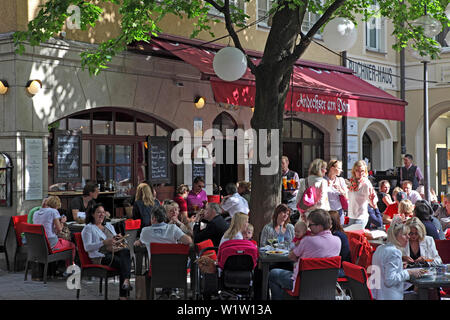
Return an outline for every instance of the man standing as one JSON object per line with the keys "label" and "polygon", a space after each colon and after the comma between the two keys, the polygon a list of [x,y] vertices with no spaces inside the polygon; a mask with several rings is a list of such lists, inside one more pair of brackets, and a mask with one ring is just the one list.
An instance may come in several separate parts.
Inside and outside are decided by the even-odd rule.
{"label": "man standing", "polygon": [[[195,223],[193,228],[194,238],[194,243],[198,243],[209,239],[213,242],[214,246],[218,247],[222,237],[226,230],[228,229],[229,225],[221,215],[221,209],[218,203],[208,203],[205,210],[202,210],[196,217]],[[208,222],[205,228],[201,231],[200,224],[202,220],[206,220]]]}
{"label": "man standing", "polygon": [[192,190],[189,193],[186,200],[188,209],[188,211],[196,211],[200,209],[204,208],[204,202],[205,204],[208,200],[206,192],[206,191],[202,189],[205,188],[205,183],[203,177],[199,176],[194,178]]}
{"label": "man standing", "polygon": [[403,157],[404,165],[400,170],[400,183],[403,183],[403,181],[407,180],[411,181],[412,185],[412,190],[416,190],[419,186],[419,184],[423,179],[423,175],[419,167],[413,164],[413,156],[410,154],[405,154],[404,159]]}
{"label": "man standing", "polygon": [[[282,186],[282,203],[287,204],[291,211],[291,217],[294,216],[298,221],[298,215],[296,199],[298,194],[299,178],[298,173],[289,169],[289,160],[287,156],[282,156],[281,161],[282,177],[282,181],[286,178],[286,185],[283,181]],[[295,186],[291,186],[290,182],[293,178],[295,181]],[[296,223],[293,220],[292,223]]]}

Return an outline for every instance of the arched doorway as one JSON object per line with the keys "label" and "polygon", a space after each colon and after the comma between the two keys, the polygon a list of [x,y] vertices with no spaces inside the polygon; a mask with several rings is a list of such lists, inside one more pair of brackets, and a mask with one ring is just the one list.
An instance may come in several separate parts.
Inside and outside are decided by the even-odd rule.
{"label": "arched doorway", "polygon": [[393,160],[394,149],[392,135],[388,127],[383,122],[376,120],[369,120],[364,128],[362,128],[363,135],[360,140],[363,159],[369,159],[370,170],[387,170],[393,168],[394,163]]}
{"label": "arched doorway", "polygon": [[[49,127],[61,130],[71,130],[76,129],[82,131],[82,170],[83,182],[72,185],[73,190],[82,188],[82,184],[88,180],[98,183],[113,182],[134,187],[142,181],[149,180],[147,167],[148,167],[147,137],[166,137],[170,143],[170,137],[173,129],[160,121],[148,115],[131,110],[121,108],[103,107],[84,111],[70,115],[52,123]],[[51,135],[49,139],[49,190],[53,183],[53,140]],[[167,185],[175,185],[176,177],[174,167],[171,163],[169,167],[171,180]]]}
{"label": "arched doorway", "polygon": [[[238,178],[237,149],[237,144],[235,135],[227,134],[227,129],[233,130],[233,133],[237,128],[237,124],[233,118],[226,112],[222,112],[213,120],[213,129],[218,129],[222,134],[223,140],[223,163],[219,164],[215,162],[213,170],[213,184],[220,186],[224,190],[227,183],[236,183]],[[232,158],[230,153],[233,153]]]}
{"label": "arched doorway", "polygon": [[324,157],[324,136],[323,132],[313,125],[305,121],[298,119],[285,119],[283,126],[283,155],[286,155],[289,159],[289,168],[292,170],[297,172],[302,178],[307,176],[310,163],[315,159]]}
{"label": "arched doorway", "polygon": [[362,140],[363,145],[363,149],[362,147],[363,153],[363,159],[365,160],[367,159],[369,164],[373,163],[372,162],[372,141],[366,131],[363,136],[363,142]]}

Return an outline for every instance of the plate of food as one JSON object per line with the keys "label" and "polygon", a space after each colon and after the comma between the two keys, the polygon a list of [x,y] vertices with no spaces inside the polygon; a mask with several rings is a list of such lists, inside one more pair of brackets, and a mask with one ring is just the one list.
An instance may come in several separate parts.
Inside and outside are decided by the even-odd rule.
{"label": "plate of food", "polygon": [[280,249],[276,249],[278,250],[272,250],[266,251],[266,254],[275,255],[281,255],[288,254],[288,251],[286,250]]}

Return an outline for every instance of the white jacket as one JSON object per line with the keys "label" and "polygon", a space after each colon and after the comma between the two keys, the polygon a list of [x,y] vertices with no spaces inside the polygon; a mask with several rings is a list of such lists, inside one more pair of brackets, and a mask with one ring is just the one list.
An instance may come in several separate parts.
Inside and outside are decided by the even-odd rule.
{"label": "white jacket", "polygon": [[[438,253],[436,248],[434,239],[430,236],[425,236],[425,239],[419,243],[420,251],[420,255],[427,258],[433,259],[432,265],[434,266],[442,264],[442,261]],[[401,249],[403,257],[404,256],[410,256],[410,249],[409,242],[406,247]]]}
{"label": "white jacket", "polygon": [[[103,240],[106,240],[107,238],[104,232],[95,225],[89,222],[83,229],[81,233],[82,238],[85,250],[88,254],[90,258],[104,257],[104,254],[100,253],[99,250],[103,245]],[[113,235],[116,235],[115,229],[110,223],[106,223],[105,227],[109,229]]]}

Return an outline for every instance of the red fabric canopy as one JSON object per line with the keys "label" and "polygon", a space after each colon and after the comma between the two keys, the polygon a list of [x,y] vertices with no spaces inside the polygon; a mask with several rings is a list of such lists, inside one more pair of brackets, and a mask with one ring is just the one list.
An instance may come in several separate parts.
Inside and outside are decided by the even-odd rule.
{"label": "red fabric canopy", "polygon": [[[352,70],[347,68],[303,61],[299,60],[294,67],[293,86],[286,97],[285,111],[305,112],[336,115],[404,121],[404,109],[406,102],[397,98],[353,75]],[[213,69],[213,61],[216,49],[209,50],[197,45],[178,42],[159,39],[152,39],[153,43],[197,68],[202,73],[209,76],[216,101],[236,105],[253,107],[256,90],[255,86],[254,77],[249,68],[240,80],[232,82],[227,82],[217,78]],[[256,65],[260,62],[260,58],[253,58]]]}

